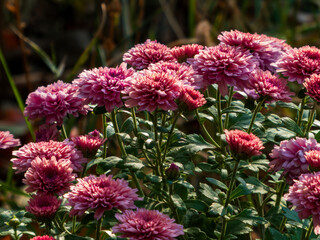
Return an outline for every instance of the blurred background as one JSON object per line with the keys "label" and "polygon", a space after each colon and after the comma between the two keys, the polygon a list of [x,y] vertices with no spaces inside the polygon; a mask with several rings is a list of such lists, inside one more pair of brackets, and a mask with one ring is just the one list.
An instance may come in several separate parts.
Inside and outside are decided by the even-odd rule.
{"label": "blurred background", "polygon": [[[83,69],[104,66],[113,67],[121,63],[123,53],[136,44],[141,43],[148,39],[156,40],[171,47],[176,45],[196,43],[208,46],[217,44],[217,37],[221,31],[236,29],[244,32],[261,33],[287,40],[288,44],[295,47],[306,45],[320,46],[320,0],[314,0],[139,0],[28,0],[1,0],[0,5],[0,48],[12,77],[24,101],[30,92],[35,90],[39,86],[49,84],[59,79],[69,82],[73,80]],[[0,64],[0,130],[9,130],[24,143],[30,141],[28,130],[18,106],[2,64]],[[0,157],[0,174],[5,173],[11,154],[12,148],[7,151],[2,150]]]}

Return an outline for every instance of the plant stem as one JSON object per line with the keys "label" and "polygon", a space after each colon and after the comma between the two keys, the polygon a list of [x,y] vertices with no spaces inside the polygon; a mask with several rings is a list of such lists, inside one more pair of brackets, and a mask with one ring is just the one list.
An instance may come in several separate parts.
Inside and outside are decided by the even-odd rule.
{"label": "plant stem", "polygon": [[66,130],[63,124],[61,126],[61,132],[64,139],[67,139],[68,137],[66,131]]}
{"label": "plant stem", "polygon": [[[230,89],[228,99],[227,106],[226,106],[227,108],[230,107],[232,101],[232,97],[234,93],[233,92],[234,88],[233,85]],[[225,130],[228,126],[229,118],[229,113],[226,113],[226,114],[224,125]]]}
{"label": "plant stem", "polygon": [[308,140],[308,135],[310,134],[308,134],[312,126],[313,120],[314,122],[314,117],[317,104],[318,103],[314,102],[313,107],[309,115],[307,126],[305,129],[304,134],[304,135]]}
{"label": "plant stem", "polygon": [[[231,193],[233,189],[236,178],[235,179],[236,175],[240,161],[241,160],[237,159],[236,160],[232,174],[231,178],[227,192],[227,195],[224,206],[223,211],[227,211],[228,206],[229,204]],[[223,216],[221,231],[220,240],[223,240],[226,232],[227,222],[225,216]]]}
{"label": "plant stem", "polygon": [[305,235],[304,239],[309,240],[310,238],[310,236],[312,232],[313,228],[313,219],[311,219],[308,229]]}
{"label": "plant stem", "polygon": [[283,182],[281,182],[279,187],[279,191],[277,191],[277,196],[275,206],[277,208],[279,208],[282,196],[284,192],[285,186],[286,188],[286,183],[284,179],[283,178]]}
{"label": "plant stem", "polygon": [[[107,125],[106,118],[105,114],[100,115],[102,116],[103,130],[104,139],[108,138],[107,137]],[[103,151],[103,158],[106,158],[107,152],[107,141],[104,142]]]}
{"label": "plant stem", "polygon": [[73,216],[72,219],[72,227],[71,232],[73,235],[76,231],[76,216]]}
{"label": "plant stem", "polygon": [[282,233],[284,231],[285,225],[287,221],[287,218],[284,216],[281,223],[279,227],[279,232]]}
{"label": "plant stem", "polygon": [[251,121],[249,127],[247,131],[247,133],[251,133],[254,123],[256,117],[258,112],[260,111],[261,107],[265,101],[266,98],[264,98],[258,102],[258,104],[254,110]]}
{"label": "plant stem", "polygon": [[96,238],[94,239],[99,240],[100,238],[100,234],[101,228],[102,218],[101,218],[97,221],[96,232]]}
{"label": "plant stem", "polygon": [[297,125],[300,126],[301,126],[302,122],[302,118],[305,104],[306,104],[306,97],[303,97],[301,101],[299,112],[299,113],[297,121]]}
{"label": "plant stem", "polygon": [[219,89],[217,92],[216,100],[218,116],[218,130],[221,135],[223,132],[223,124],[222,120],[221,107],[221,95]]}

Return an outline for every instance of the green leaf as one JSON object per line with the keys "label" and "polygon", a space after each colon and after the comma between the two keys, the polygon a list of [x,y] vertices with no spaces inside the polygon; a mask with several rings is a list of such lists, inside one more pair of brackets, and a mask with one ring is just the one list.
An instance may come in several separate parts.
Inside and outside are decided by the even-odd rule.
{"label": "green leaf", "polygon": [[184,232],[187,233],[188,237],[188,239],[191,237],[193,237],[193,239],[202,240],[206,240],[208,239],[206,233],[201,230],[200,228],[196,227],[191,227],[184,229]]}
{"label": "green leaf", "polygon": [[76,235],[70,234],[68,234],[64,236],[65,238],[65,240],[91,240],[94,238],[88,237],[83,237]]}
{"label": "green leaf", "polygon": [[107,131],[107,138],[111,138],[115,133],[115,131],[112,123],[109,123],[107,126],[106,133]]}
{"label": "green leaf", "polygon": [[124,162],[124,160],[118,157],[114,156],[109,156],[111,157],[107,157],[104,162],[99,163],[96,170],[98,174],[102,174],[111,169],[118,166]]}
{"label": "green leaf", "polygon": [[263,184],[260,180],[254,177],[251,176],[244,180],[247,182],[246,186],[252,193],[256,193],[265,194],[269,192],[270,190],[270,189],[267,185]]}
{"label": "green leaf", "polygon": [[247,234],[251,232],[252,231],[251,227],[250,227],[245,223],[241,221],[237,220],[229,220],[227,224],[227,228],[226,232],[227,234],[238,235]]}
{"label": "green leaf", "polygon": [[106,161],[108,159],[104,159],[100,157],[101,158],[97,158],[92,160],[87,164],[87,169],[86,167],[87,170],[91,168],[91,167],[95,165]]}
{"label": "green leaf", "polygon": [[257,215],[259,214],[253,209],[245,209],[237,215],[232,217],[231,219],[238,220],[242,222],[243,223],[253,226],[255,226],[259,224],[265,224],[268,222],[262,217]]}
{"label": "green leaf", "polygon": [[136,157],[132,155],[128,155],[126,158],[124,166],[129,168],[135,171],[142,169],[144,166],[144,165],[141,160]]}
{"label": "green leaf", "polygon": [[133,119],[134,118],[130,117],[126,119],[122,125],[120,129],[120,131],[128,134],[132,132],[134,128],[134,124]]}
{"label": "green leaf", "polygon": [[295,121],[288,117],[284,117],[283,116],[282,121],[287,129],[288,129],[294,132],[299,136],[303,136],[304,135],[301,129],[297,124]]}
{"label": "green leaf", "polygon": [[213,184],[218,187],[225,190],[228,190],[228,188],[225,184],[218,180],[213,178],[209,178],[209,177],[205,179],[210,183]]}
{"label": "green leaf", "polygon": [[224,206],[219,203],[214,202],[210,205],[209,210],[209,214],[211,214],[221,216],[223,212],[224,208]]}
{"label": "green leaf", "polygon": [[195,199],[192,199],[184,201],[186,206],[187,206],[188,209],[191,208],[195,209],[200,212],[207,212],[208,210],[208,205],[204,202],[200,200]]}
{"label": "green leaf", "polygon": [[205,141],[203,137],[201,135],[195,134],[189,134],[191,135],[187,135],[186,140],[189,144],[185,147],[187,152],[192,153],[196,153],[203,150],[208,149],[214,149],[215,147],[211,144]]}
{"label": "green leaf", "polygon": [[231,201],[237,198],[242,196],[251,194],[251,191],[245,186],[241,184],[237,186],[237,188],[233,190],[230,196],[230,201]]}
{"label": "green leaf", "polygon": [[222,114],[229,113],[245,113],[246,111],[245,109],[238,106],[230,106],[230,107],[223,109]]}
{"label": "green leaf", "polygon": [[296,110],[299,110],[299,107],[295,104],[291,102],[287,103],[288,102],[283,102],[279,101],[278,100],[277,105],[281,107],[288,108]]}
{"label": "green leaf", "polygon": [[178,194],[173,194],[171,197],[172,200],[174,204],[177,208],[180,213],[183,214],[186,212],[186,206],[184,202]]}
{"label": "green leaf", "polygon": [[267,120],[271,122],[274,126],[278,126],[283,124],[282,123],[281,119],[278,115],[274,114],[270,114],[270,115],[266,117]]}
{"label": "green leaf", "polygon": [[266,231],[266,240],[288,240],[288,237],[287,237],[283,234],[274,228],[270,227],[268,227]]}
{"label": "green leaf", "polygon": [[211,200],[211,202],[215,201],[216,200],[217,202],[218,198],[218,194],[214,191],[213,190],[210,186],[204,183],[200,183],[200,192],[206,197]]}
{"label": "green leaf", "polygon": [[297,212],[293,210],[291,210],[287,208],[283,208],[282,210],[284,211],[284,214],[287,219],[302,223],[302,221],[299,217]]}

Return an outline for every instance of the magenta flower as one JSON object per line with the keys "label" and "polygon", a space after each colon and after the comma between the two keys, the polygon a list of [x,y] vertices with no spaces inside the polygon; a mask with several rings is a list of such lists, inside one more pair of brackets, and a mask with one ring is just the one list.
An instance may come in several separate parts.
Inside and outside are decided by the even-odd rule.
{"label": "magenta flower", "polygon": [[320,206],[320,172],[315,173],[311,173],[301,174],[298,180],[294,180],[294,184],[289,188],[289,193],[284,196],[286,200],[291,202],[295,208],[295,211],[297,211],[300,219],[304,219],[312,215],[314,228],[314,233],[318,235],[320,234],[320,210],[319,212]]}
{"label": "magenta flower", "polygon": [[315,47],[305,46],[302,47],[293,49],[284,54],[274,65],[278,68],[277,72],[281,73],[285,76],[288,77],[288,81],[296,81],[300,84],[304,83],[305,78],[309,78],[313,74],[320,74],[320,50]]}
{"label": "magenta flower", "polygon": [[37,236],[30,239],[31,240],[56,240],[56,239],[52,237],[47,235],[42,235],[44,236]]}
{"label": "magenta flower", "polygon": [[106,140],[101,135],[99,131],[95,130],[86,135],[70,138],[75,145],[83,154],[86,158],[90,158],[95,156],[99,148],[103,145]]}
{"label": "magenta flower", "polygon": [[282,55],[285,48],[284,41],[273,37],[269,37],[265,35],[260,35],[256,33],[253,34],[249,33],[244,33],[237,30],[232,30],[229,32],[226,31],[221,33],[218,37],[219,40],[225,44],[232,46],[240,47],[246,50],[249,50],[254,57],[259,61],[261,69],[266,70],[274,71],[276,69],[270,64],[277,61]]}
{"label": "magenta flower", "polygon": [[200,92],[189,86],[184,86],[179,97],[180,104],[179,107],[180,109],[180,105],[183,109],[185,108],[191,111],[192,110],[196,109],[202,106],[206,103],[206,101],[204,97]]}
{"label": "magenta flower", "polygon": [[246,132],[239,130],[235,129],[237,130],[224,130],[226,136],[226,140],[229,146],[230,150],[235,157],[242,158],[246,159],[256,155],[260,155],[263,153],[259,151],[263,149],[264,149],[262,141],[256,136],[255,135],[251,133],[249,134]]}
{"label": "magenta flower", "polygon": [[304,156],[307,162],[310,166],[310,167],[315,168],[320,168],[320,150],[311,150],[306,152],[305,151]]}
{"label": "magenta flower", "polygon": [[44,193],[39,193],[35,195],[28,201],[28,205],[26,206],[26,210],[36,216],[36,218],[40,220],[41,221],[49,220],[53,218],[60,206],[62,201],[53,195]]}
{"label": "magenta flower", "polygon": [[44,124],[40,126],[38,131],[34,134],[36,134],[36,142],[48,142],[51,140],[56,141],[59,139],[60,135],[56,125],[53,124],[48,126],[47,124]]}
{"label": "magenta flower", "polygon": [[279,146],[275,146],[271,153],[269,155],[273,159],[269,164],[271,170],[275,172],[280,171],[278,170],[284,169],[283,176],[287,175],[287,182],[292,184],[292,179],[297,179],[300,175],[304,173],[308,173],[309,171],[308,169],[309,165],[305,157],[305,153],[311,150],[320,150],[320,145],[315,139],[311,138],[307,139],[306,138],[302,138],[296,137],[298,138],[287,140],[281,141]]}
{"label": "magenta flower", "polygon": [[76,175],[72,173],[73,169],[72,169],[70,161],[61,159],[57,161],[56,157],[52,156],[50,159],[36,157],[31,163],[31,167],[27,171],[24,176],[23,183],[27,185],[26,191],[30,193],[36,191],[40,193],[63,195],[67,191],[68,191]]}
{"label": "magenta flower", "polygon": [[122,179],[112,179],[112,176],[101,175],[98,177],[91,175],[82,179],[78,178],[78,182],[76,185],[72,186],[70,192],[66,193],[64,196],[68,201],[67,205],[72,206],[72,211],[71,209],[70,215],[82,215],[87,210],[91,209],[95,211],[94,219],[100,219],[106,210],[110,210],[114,208],[118,209],[122,211],[129,208],[136,208],[133,201],[140,199],[136,193],[138,189],[133,189],[128,186],[128,182]]}
{"label": "magenta flower", "polygon": [[82,163],[86,163],[87,159],[83,158],[82,152],[76,149],[73,142],[63,141],[65,142],[50,141],[48,142],[41,142],[33,143],[31,142],[27,144],[15,151],[13,151],[12,155],[17,157],[10,160],[13,162],[13,167],[16,171],[18,173],[26,171],[31,165],[31,162],[37,157],[50,159],[53,155],[58,162],[60,159],[69,160],[74,171],[82,171]]}
{"label": "magenta flower", "polygon": [[244,91],[251,97],[255,99],[259,99],[261,97],[266,97],[267,102],[279,101],[290,102],[291,100],[290,96],[295,94],[290,92],[286,80],[278,78],[277,76],[271,74],[271,72],[258,69],[249,77],[250,88],[246,88]]}
{"label": "magenta flower", "polygon": [[62,125],[64,118],[69,114],[77,117],[81,114],[86,114],[90,108],[84,104],[84,100],[78,94],[78,87],[72,84],[62,82],[61,80],[56,82],[45,87],[40,87],[34,92],[30,93],[26,101],[27,106],[26,107],[24,113],[31,120],[44,117],[46,118],[46,124],[57,124],[58,126]]}
{"label": "magenta flower", "polygon": [[15,139],[13,135],[8,131],[0,131],[0,149],[5,149],[14,147],[18,146],[22,145],[21,144],[19,139]]}
{"label": "magenta flower", "polygon": [[112,229],[114,233],[121,233],[120,237],[127,238],[131,240],[142,240],[146,239],[151,240],[176,240],[176,237],[184,235],[183,226],[179,224],[174,223],[175,220],[170,218],[166,215],[156,210],[139,209],[135,211],[130,210],[126,210],[123,214],[118,214],[114,215],[119,222],[120,223],[115,226]]}
{"label": "magenta flower", "polygon": [[198,52],[204,48],[202,45],[196,44],[186,44],[188,45],[176,46],[170,49],[170,51],[171,53],[178,62],[187,62],[185,61],[189,58],[193,58],[196,54],[200,53]]}
{"label": "magenta flower", "polygon": [[320,74],[313,74],[308,78],[306,78],[304,83],[303,84],[307,91],[307,93],[306,94],[313,98],[315,101],[320,102]]}
{"label": "magenta flower", "polygon": [[220,92],[223,96],[227,94],[228,90],[228,85],[235,86],[240,89],[245,88],[248,84],[248,80],[250,73],[256,69],[258,65],[258,61],[251,55],[249,51],[245,51],[239,47],[233,47],[225,44],[221,44],[214,47],[208,47],[201,51],[193,59],[189,59],[189,62],[198,74],[200,78],[198,81],[203,81],[203,85],[206,87],[212,84],[218,84]]}
{"label": "magenta flower", "polygon": [[174,100],[179,97],[181,88],[181,82],[173,75],[168,72],[159,72],[146,69],[134,74],[128,81],[130,82],[130,86],[124,90],[124,93],[128,95],[122,98],[127,99],[125,102],[125,106],[130,108],[133,107],[138,107],[138,111],[148,110],[146,111],[153,112],[157,108],[167,111],[168,110],[175,110],[177,106]]}
{"label": "magenta flower", "polygon": [[161,61],[176,62],[175,58],[171,55],[170,50],[167,46],[157,42],[156,40],[152,42],[149,38],[145,43],[136,45],[123,55],[123,61],[129,64],[138,70],[145,69],[150,65],[148,64],[155,63]]}
{"label": "magenta flower", "polygon": [[79,74],[78,78],[72,82],[79,87],[80,95],[81,97],[85,98],[87,103],[96,104],[99,106],[105,106],[105,109],[110,113],[115,107],[119,107],[124,106],[120,96],[121,92],[127,85],[124,80],[130,76],[135,72],[132,68],[127,69],[127,64],[123,63],[121,65],[115,68],[111,68],[105,67],[95,68],[91,70],[85,70]]}

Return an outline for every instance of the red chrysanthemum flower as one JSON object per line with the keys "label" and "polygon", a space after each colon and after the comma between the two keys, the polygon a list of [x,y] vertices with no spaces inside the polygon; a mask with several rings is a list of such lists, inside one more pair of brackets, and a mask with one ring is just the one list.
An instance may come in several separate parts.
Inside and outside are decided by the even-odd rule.
{"label": "red chrysanthemum flower", "polygon": [[126,210],[123,214],[118,214],[114,215],[119,222],[120,223],[112,228],[113,232],[120,234],[120,237],[128,238],[131,240],[142,240],[146,239],[151,240],[176,240],[176,237],[184,235],[183,226],[179,224],[174,223],[175,220],[170,218],[166,215],[156,210],[139,209],[135,211],[130,210]]}
{"label": "red chrysanthemum flower", "polygon": [[276,172],[284,168],[283,176],[287,174],[287,182],[292,184],[292,179],[297,179],[300,175],[304,173],[308,173],[309,171],[308,169],[309,165],[305,157],[305,153],[311,150],[320,150],[320,145],[315,139],[311,138],[307,139],[306,138],[302,138],[296,137],[298,138],[287,140],[281,141],[279,146],[275,146],[271,153],[269,155],[273,159],[269,164],[271,170]]}
{"label": "red chrysanthemum flower", "polygon": [[69,114],[77,117],[81,114],[86,114],[90,108],[84,104],[84,99],[78,96],[78,87],[72,84],[62,82],[61,80],[56,82],[45,87],[40,87],[34,92],[30,93],[26,101],[27,106],[26,107],[24,113],[31,120],[44,117],[46,118],[46,124],[56,124],[59,126],[61,126],[65,117]]}
{"label": "red chrysanthemum flower", "polygon": [[309,165],[313,168],[320,168],[320,150],[311,150],[306,152],[305,151],[304,156]]}
{"label": "red chrysanthemum flower", "polygon": [[62,201],[53,195],[44,193],[39,193],[35,195],[28,201],[28,205],[26,206],[26,210],[36,216],[36,218],[40,220],[40,221],[51,220],[54,216],[60,206]]}
{"label": "red chrysanthemum flower", "polygon": [[19,139],[15,139],[13,135],[8,131],[0,131],[0,149],[5,149],[14,147],[18,146],[22,145],[21,144]]}
{"label": "red chrysanthemum flower", "polygon": [[248,79],[251,73],[256,69],[258,65],[258,61],[251,55],[249,51],[246,51],[239,47],[233,47],[225,44],[221,44],[214,47],[208,47],[198,53],[193,59],[189,59],[189,62],[195,70],[200,78],[198,81],[203,81],[203,86],[207,87],[211,84],[218,84],[220,92],[223,96],[227,94],[228,90],[228,85],[235,86],[240,89],[245,88],[248,84]]}
{"label": "red chrysanthemum flower", "polygon": [[56,239],[52,237],[47,235],[42,235],[44,236],[37,236],[30,239],[31,240],[56,240]]}
{"label": "red chrysanthemum flower", "polygon": [[121,92],[127,85],[124,80],[130,76],[135,72],[133,68],[127,69],[127,63],[122,63],[121,65],[115,68],[102,67],[89,70],[85,70],[79,74],[78,78],[72,82],[79,87],[80,95],[81,97],[85,98],[87,103],[96,104],[99,106],[105,106],[106,110],[110,113],[115,107],[119,107],[124,106],[120,96]]}
{"label": "red chrysanthemum flower", "polygon": [[320,172],[308,174],[308,173],[300,175],[298,180],[294,180],[294,184],[289,188],[289,193],[284,196],[284,198],[292,203],[299,215],[299,219],[303,219],[307,218],[311,215],[313,219],[314,233],[318,235],[320,234],[320,210],[319,212],[320,206]]}
{"label": "red chrysanthemum flower", "polygon": [[307,93],[306,94],[313,98],[315,101],[320,102],[320,74],[313,74],[309,77],[311,78],[306,78],[304,83],[303,84],[307,91]]}
{"label": "red chrysanthemum flower", "polygon": [[204,97],[200,92],[189,86],[184,86],[179,97],[179,101],[181,102],[179,107],[180,109],[180,105],[183,109],[185,108],[191,111],[192,110],[196,109],[202,106],[206,103],[206,99]]}
{"label": "red chrysanthemum flower", "polygon": [[36,157],[31,163],[31,167],[27,171],[24,176],[23,183],[27,185],[26,191],[30,193],[36,191],[40,193],[53,194],[61,195],[68,191],[76,175],[72,173],[73,170],[71,166],[71,161],[67,160],[60,159],[58,162],[55,157],[53,155],[50,159]]}
{"label": "red chrysanthemum flower", "polygon": [[71,209],[70,215],[82,215],[87,210],[91,209],[95,211],[94,219],[100,219],[106,210],[110,210],[114,208],[119,209],[122,211],[131,208],[136,208],[133,201],[140,199],[136,193],[138,189],[133,189],[128,186],[128,182],[122,179],[118,179],[114,180],[111,175],[107,176],[105,175],[101,175],[98,177],[91,175],[82,179],[78,178],[78,182],[76,185],[72,186],[70,192],[66,193],[64,196],[68,201],[67,205],[72,206],[72,211]]}
{"label": "red chrysanthemum flower", "polygon": [[237,130],[224,130],[226,136],[226,140],[230,149],[230,150],[234,156],[241,158],[249,158],[253,156],[262,154],[260,150],[264,149],[262,141],[256,136],[255,135],[251,133],[249,134],[246,132],[239,130],[235,129]]}
{"label": "red chrysanthemum flower", "polygon": [[71,138],[75,145],[83,154],[86,158],[90,158],[95,156],[99,148],[103,145],[106,140],[101,135],[99,131],[95,130],[86,135],[80,136]]}
{"label": "red chrysanthemum flower", "polygon": [[170,51],[171,53],[178,62],[186,62],[188,58],[193,58],[196,54],[200,53],[198,52],[204,48],[202,45],[196,44],[186,44],[188,45],[176,46],[170,49]]}
{"label": "red chrysanthemum flower", "polygon": [[255,99],[259,99],[261,97],[266,97],[267,102],[279,101],[290,102],[291,100],[290,95],[291,97],[294,93],[290,92],[285,79],[281,79],[276,76],[271,74],[271,72],[258,69],[249,77],[250,88],[246,88],[245,91],[249,96]]}
{"label": "red chrysanthemum flower", "polygon": [[127,80],[130,82],[130,86],[124,90],[124,93],[128,95],[122,98],[126,99],[125,104],[126,107],[138,107],[138,111],[148,110],[146,111],[153,112],[157,108],[167,111],[168,110],[175,110],[177,107],[175,100],[179,97],[181,89],[181,82],[173,75],[168,72],[159,72],[146,69],[135,74]]}
{"label": "red chrysanthemum flower", "polygon": [[296,81],[300,84],[302,84],[306,78],[310,77],[313,74],[320,74],[320,51],[317,47],[304,46],[299,48],[295,48],[288,52],[283,55],[274,65],[278,68],[277,72],[281,73],[285,76],[288,77],[288,81]]}
{"label": "red chrysanthemum flower", "polygon": [[148,64],[155,63],[161,61],[175,62],[177,60],[171,55],[170,50],[167,46],[157,42],[156,40],[152,42],[149,38],[145,43],[136,45],[123,55],[123,61],[129,64],[138,70],[145,69],[150,65]]}
{"label": "red chrysanthemum flower", "polygon": [[36,157],[49,159],[53,156],[59,161],[60,159],[69,160],[74,171],[82,171],[82,163],[86,163],[88,159],[85,159],[80,151],[76,149],[73,142],[66,141],[62,142],[52,141],[47,142],[40,142],[34,143],[30,142],[12,153],[13,156],[17,157],[10,160],[13,162],[13,167],[18,173],[26,171],[31,165],[31,163]]}

